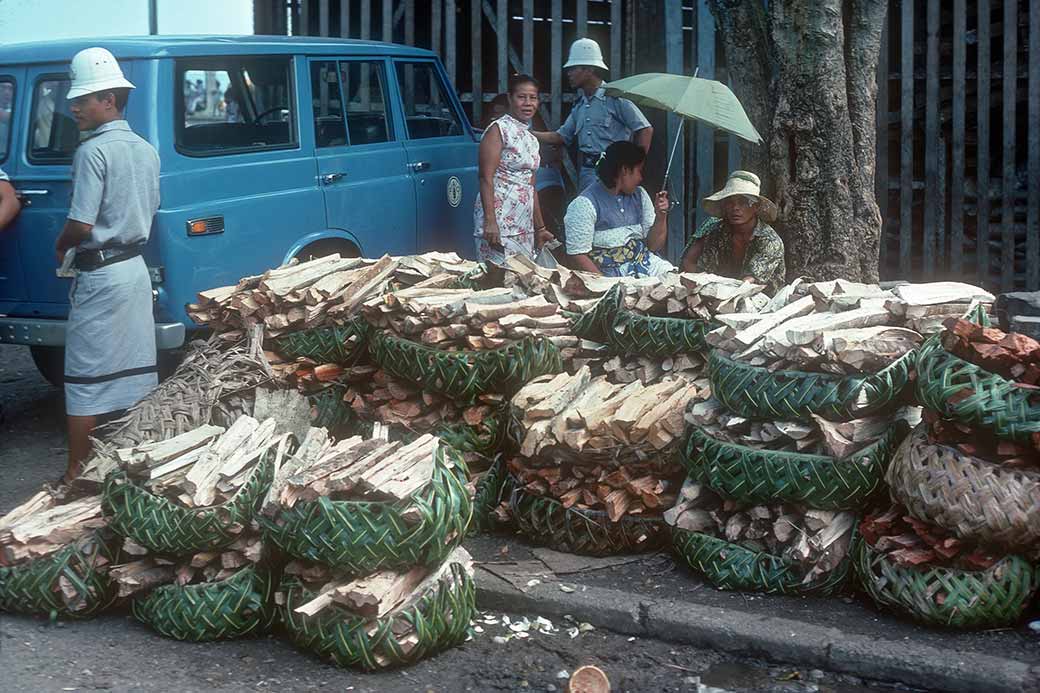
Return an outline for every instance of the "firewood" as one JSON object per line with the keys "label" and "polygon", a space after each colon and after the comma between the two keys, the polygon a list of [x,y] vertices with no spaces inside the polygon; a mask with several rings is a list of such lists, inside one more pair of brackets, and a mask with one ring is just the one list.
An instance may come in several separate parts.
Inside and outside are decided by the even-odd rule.
{"label": "firewood", "polygon": [[0,566],[9,566],[29,559],[42,557],[84,537],[94,530],[103,527],[106,523],[101,511],[101,496],[91,496],[61,504],[49,492],[45,496],[40,492],[0,519]]}

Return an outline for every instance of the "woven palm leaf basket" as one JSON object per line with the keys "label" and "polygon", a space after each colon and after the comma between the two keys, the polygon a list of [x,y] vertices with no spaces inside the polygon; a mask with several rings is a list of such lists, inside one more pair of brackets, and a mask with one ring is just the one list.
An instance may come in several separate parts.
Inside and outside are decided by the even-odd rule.
{"label": "woven palm leaf basket", "polygon": [[707,321],[696,319],[685,319],[666,317],[646,316],[627,310],[618,310],[608,334],[608,343],[616,353],[654,357],[670,356],[683,353],[700,352],[707,348],[706,336],[713,326]]}
{"label": "woven palm leaf basket", "polygon": [[593,556],[606,556],[655,550],[666,544],[669,530],[659,516],[645,518],[631,515],[623,516],[619,521],[611,521],[605,511],[566,508],[557,500],[527,493],[516,480],[511,477],[510,513],[521,533],[534,542],[562,552]]}
{"label": "woven palm leaf basket", "polygon": [[297,645],[339,665],[372,671],[407,665],[462,643],[468,635],[469,624],[476,612],[475,584],[465,565],[455,562],[417,599],[379,618],[364,618],[333,604],[310,616],[295,612],[296,608],[317,597],[319,593],[307,591],[297,578],[288,578],[283,581],[284,604],[280,610],[283,624],[291,640]]}
{"label": "woven palm leaf basket", "polygon": [[922,422],[900,446],[894,456],[886,476],[892,497],[918,519],[945,529],[958,538],[980,543],[995,543],[1013,551],[1040,547],[1040,472],[1009,468],[962,452],[952,447],[928,442],[928,425]]}
{"label": "woven palm leaf basket", "polygon": [[185,508],[164,497],[155,495],[131,479],[122,471],[113,472],[106,479],[102,496],[102,509],[113,531],[157,553],[180,555],[218,549],[232,543],[254,517],[272,481],[274,470],[273,465],[274,447],[265,452],[247,480],[228,501],[222,504],[201,508]]}
{"label": "woven palm leaf basket", "polygon": [[884,554],[873,549],[866,541],[861,541],[856,557],[856,569],[861,586],[877,604],[903,613],[924,624],[957,628],[994,628],[1010,626],[1017,622],[1037,590],[1038,571],[1020,556],[1008,555],[986,570],[971,571],[942,567],[910,568],[897,565]]}
{"label": "woven palm leaf basket", "polygon": [[1017,386],[1014,382],[984,369],[944,350],[938,333],[929,338],[921,348],[916,363],[917,374],[916,385],[917,396],[922,405],[935,411],[945,418],[989,429],[998,437],[1028,443],[1033,433],[1040,432],[1040,393]]}
{"label": "woven palm leaf basket", "polygon": [[494,510],[498,507],[505,495],[504,491],[507,475],[506,466],[503,459],[496,458],[486,472],[477,480],[473,497],[473,519],[469,528],[469,533],[473,535],[488,531],[499,525],[493,515]]}
{"label": "woven palm leaf basket", "polygon": [[616,284],[607,291],[591,309],[579,315],[574,316],[571,324],[572,332],[580,338],[603,344],[607,344],[616,318],[621,306],[623,296],[621,284]]}
{"label": "woven palm leaf basket", "polygon": [[471,426],[463,422],[442,426],[435,434],[456,450],[463,453],[474,453],[489,458],[493,458],[501,451],[506,439],[507,428],[506,421],[506,407],[496,409],[476,426]]}
{"label": "woven palm leaf basket", "polygon": [[464,538],[472,518],[473,506],[467,486],[467,468],[461,456],[447,445],[439,445],[437,450],[431,482],[407,499],[393,502],[318,499],[299,503],[288,510],[282,510],[272,519],[260,517],[260,523],[268,540],[287,554],[296,558],[322,563],[359,576],[378,571],[407,568],[418,565],[431,565],[444,559]]}
{"label": "woven palm leaf basket", "polygon": [[[708,534],[672,528],[672,546],[674,554],[692,570],[702,575],[717,588],[727,590],[752,591],[775,594],[807,594],[832,595],[845,589],[852,566],[852,557],[855,546],[851,546],[848,554],[837,567],[813,580],[807,581],[794,564],[784,558],[767,553],[755,551]],[[855,534],[852,541],[853,545],[860,541]]]}
{"label": "woven palm leaf basket", "polygon": [[161,586],[141,598],[132,601],[131,610],[135,617],[161,634],[172,639],[199,642],[231,639],[266,633],[276,615],[273,596],[276,579],[268,567],[250,566],[221,581],[188,585],[169,584]]}
{"label": "woven palm leaf basket", "polygon": [[750,418],[762,419],[810,421],[812,413],[833,421],[847,421],[872,414],[898,403],[909,380],[910,371],[916,357],[916,351],[909,352],[875,374],[847,376],[795,371],[770,371],[766,368],[739,362],[725,356],[717,350],[713,350],[709,359],[709,375],[713,394],[733,413]]}
{"label": "woven palm leaf basket", "polygon": [[358,316],[341,325],[308,329],[287,333],[274,339],[274,347],[283,356],[290,359],[303,357],[311,359],[318,363],[333,363],[346,367],[354,366],[367,356],[367,343],[368,323]]}
{"label": "woven palm leaf basket", "polygon": [[374,331],[368,341],[373,360],[389,374],[415,384],[423,390],[455,398],[459,404],[467,404],[475,400],[479,395],[492,392],[511,395],[532,379],[540,375],[559,373],[563,368],[559,349],[549,340],[528,337],[508,346],[496,350],[448,352],[400,338],[386,331]]}
{"label": "woven palm leaf basket", "polygon": [[344,390],[341,386],[333,384],[307,397],[311,407],[312,413],[311,426],[326,428],[330,430],[334,430],[349,424],[356,419],[353,408],[343,399]]}
{"label": "woven palm leaf basket", "polygon": [[109,531],[98,530],[52,554],[12,566],[0,567],[0,611],[45,615],[55,618],[85,619],[93,616],[113,603],[118,589],[107,577],[107,567],[118,561],[122,540]]}
{"label": "woven palm leaf basket", "polygon": [[883,488],[884,473],[895,448],[906,434],[906,423],[898,422],[873,443],[854,454],[842,459],[821,455],[775,450],[756,449],[716,439],[698,426],[689,426],[687,439],[681,458],[690,477],[704,483],[719,494],[742,503],[754,505],[778,501],[803,504],[822,510],[855,510],[862,507]]}

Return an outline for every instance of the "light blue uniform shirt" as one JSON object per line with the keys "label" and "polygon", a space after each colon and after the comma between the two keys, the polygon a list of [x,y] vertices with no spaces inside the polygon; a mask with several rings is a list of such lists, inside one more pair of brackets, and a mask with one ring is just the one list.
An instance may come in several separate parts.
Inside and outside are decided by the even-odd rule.
{"label": "light blue uniform shirt", "polygon": [[627,99],[606,95],[605,90],[601,85],[590,99],[583,90],[578,90],[578,97],[567,119],[557,132],[569,146],[577,139],[581,170],[581,189],[587,187],[586,182],[595,182],[594,168],[585,165],[584,155],[600,155],[611,143],[619,141],[630,141],[634,133],[651,125],[636,105]]}

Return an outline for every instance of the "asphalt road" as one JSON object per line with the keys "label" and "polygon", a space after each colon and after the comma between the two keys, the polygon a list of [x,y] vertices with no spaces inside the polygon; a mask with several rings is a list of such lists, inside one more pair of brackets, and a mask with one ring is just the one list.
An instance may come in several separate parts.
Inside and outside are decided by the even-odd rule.
{"label": "asphalt road", "polygon": [[[511,633],[498,612],[475,622],[480,629],[467,644],[403,670],[377,674],[362,674],[340,669],[298,651],[280,637],[207,644],[182,643],[161,638],[136,621],[124,610],[117,610],[91,621],[50,624],[44,619],[0,614],[0,691],[44,692],[105,690],[120,691],[309,691],[313,690],[406,692],[421,691],[566,691],[566,673],[587,662],[606,670],[615,691],[697,691],[699,683],[734,691],[854,693],[875,688],[851,677],[767,664],[707,650],[592,630],[571,639],[562,621],[551,624],[558,631],[501,641]],[[4,416],[0,429],[0,514],[10,510],[46,481],[55,479],[63,472],[65,457],[62,396],[36,373],[27,349],[0,345],[0,398]],[[524,614],[509,614],[514,621]]]}

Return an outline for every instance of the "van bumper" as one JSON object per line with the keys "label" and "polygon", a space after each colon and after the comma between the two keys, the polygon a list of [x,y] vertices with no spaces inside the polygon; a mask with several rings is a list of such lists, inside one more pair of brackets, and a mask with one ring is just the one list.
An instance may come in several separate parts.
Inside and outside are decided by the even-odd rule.
{"label": "van bumper", "polygon": [[[0,317],[0,343],[34,346],[65,346],[66,321],[60,320]],[[185,326],[180,323],[155,323],[156,346],[160,350],[173,349],[183,345],[185,338]]]}

